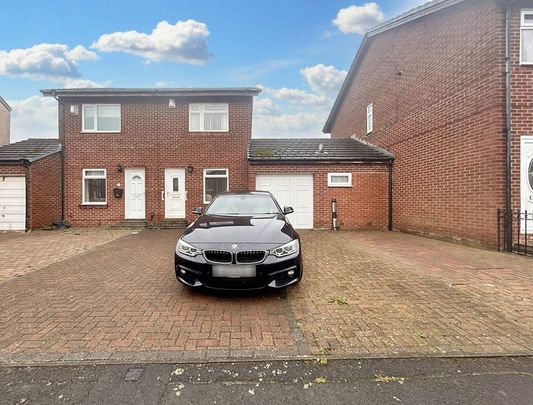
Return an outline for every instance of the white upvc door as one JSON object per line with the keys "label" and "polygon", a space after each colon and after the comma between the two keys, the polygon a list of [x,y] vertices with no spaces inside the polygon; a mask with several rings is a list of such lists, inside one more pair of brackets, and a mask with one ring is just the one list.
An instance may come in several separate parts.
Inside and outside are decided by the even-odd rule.
{"label": "white upvc door", "polygon": [[145,211],[145,169],[125,169],[125,219],[145,219],[146,216]]}
{"label": "white upvc door", "polygon": [[[527,210],[528,217],[527,226],[527,233],[533,233],[533,136],[522,136],[521,139],[521,204],[521,210],[524,214]],[[525,219],[522,222],[522,232],[525,232]]]}
{"label": "white upvc door", "polygon": [[163,196],[165,203],[165,218],[185,218],[186,214],[185,209],[186,196],[185,181],[185,169],[166,168],[165,171],[165,188]]}
{"label": "white upvc door", "polygon": [[26,178],[22,176],[2,176],[0,173],[0,230],[25,230],[26,226]]}

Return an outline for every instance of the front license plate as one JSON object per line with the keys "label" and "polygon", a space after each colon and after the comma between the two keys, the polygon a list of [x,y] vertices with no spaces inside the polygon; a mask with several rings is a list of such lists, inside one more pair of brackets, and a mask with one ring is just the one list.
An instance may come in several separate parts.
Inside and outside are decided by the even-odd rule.
{"label": "front license plate", "polygon": [[213,265],[212,272],[213,277],[238,278],[245,278],[256,277],[256,266],[252,265]]}

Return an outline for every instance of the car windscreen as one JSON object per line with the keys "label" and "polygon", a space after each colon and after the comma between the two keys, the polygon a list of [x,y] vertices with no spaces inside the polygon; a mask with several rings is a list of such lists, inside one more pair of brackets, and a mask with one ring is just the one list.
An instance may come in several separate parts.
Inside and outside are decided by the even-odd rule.
{"label": "car windscreen", "polygon": [[208,208],[205,214],[212,215],[252,215],[279,214],[280,212],[272,197],[269,195],[220,195],[216,197]]}

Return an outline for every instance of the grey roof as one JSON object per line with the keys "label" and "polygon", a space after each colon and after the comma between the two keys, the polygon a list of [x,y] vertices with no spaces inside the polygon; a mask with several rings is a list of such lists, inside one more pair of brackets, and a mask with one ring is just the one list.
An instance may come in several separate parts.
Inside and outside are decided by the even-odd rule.
{"label": "grey roof", "polygon": [[437,11],[464,1],[466,0],[432,0],[396,17],[386,21],[372,28],[365,34],[354,58],[328,117],[322,131],[325,133],[330,133],[335,119],[346,94],[349,89],[367,47],[370,38],[381,33],[430,14]]}
{"label": "grey roof", "polygon": [[295,138],[293,139],[253,139],[248,148],[248,160],[255,162],[277,162],[284,161],[288,162],[341,161],[382,161],[394,159],[393,155],[386,151],[357,139],[343,139]]}
{"label": "grey roof", "polygon": [[8,111],[12,111],[12,109],[6,101],[0,96],[0,104],[2,104],[6,107]]}
{"label": "grey roof", "polygon": [[85,97],[90,96],[98,97],[117,96],[177,96],[241,96],[245,95],[252,96],[258,95],[262,89],[255,87],[236,87],[234,88],[80,88],[58,89],[45,89],[40,91],[44,96],[63,97],[77,97],[81,96]]}
{"label": "grey roof", "polygon": [[61,151],[61,145],[58,139],[30,139],[10,144],[0,147],[0,163],[21,163],[24,161],[32,162],[43,158],[58,152]]}

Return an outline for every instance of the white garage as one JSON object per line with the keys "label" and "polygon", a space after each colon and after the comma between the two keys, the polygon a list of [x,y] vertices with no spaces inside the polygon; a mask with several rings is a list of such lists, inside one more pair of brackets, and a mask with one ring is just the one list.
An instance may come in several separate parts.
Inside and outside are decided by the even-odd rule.
{"label": "white garage", "polygon": [[0,176],[0,230],[25,230],[26,226],[26,178],[23,176]]}
{"label": "white garage", "polygon": [[287,206],[292,206],[295,212],[288,216],[289,220],[294,227],[298,229],[313,229],[313,174],[260,174],[256,176],[256,190],[268,191],[272,193],[282,207]]}

